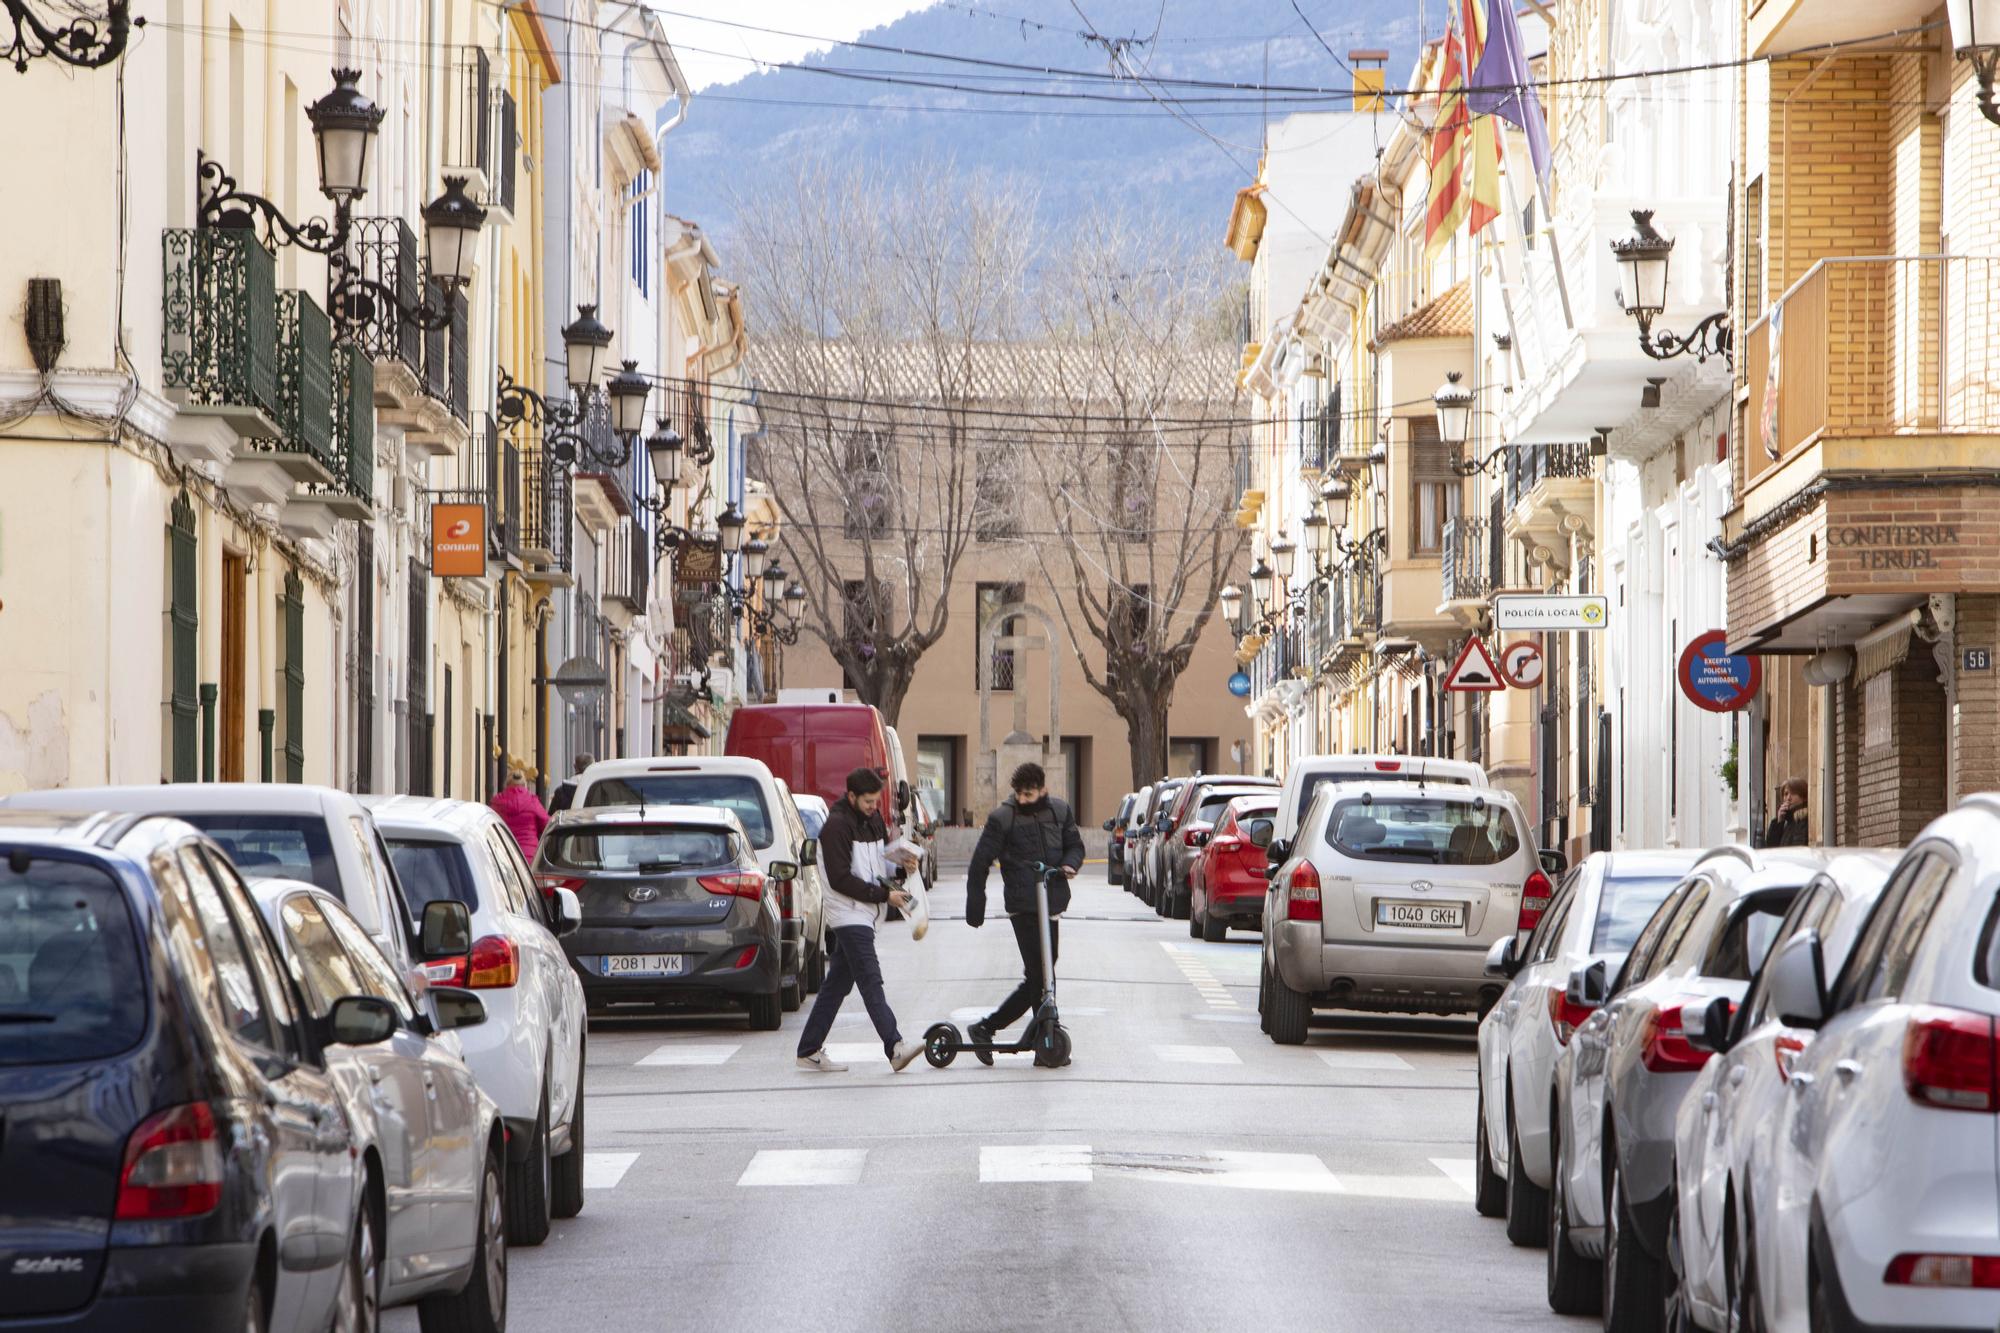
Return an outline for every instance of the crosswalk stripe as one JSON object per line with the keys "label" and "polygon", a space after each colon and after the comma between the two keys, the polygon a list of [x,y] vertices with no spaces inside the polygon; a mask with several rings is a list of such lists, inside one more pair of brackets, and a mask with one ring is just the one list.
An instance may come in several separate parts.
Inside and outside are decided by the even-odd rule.
{"label": "crosswalk stripe", "polygon": [[1392,1052],[1340,1050],[1321,1050],[1317,1052],[1322,1061],[1332,1068],[1340,1070],[1410,1070],[1414,1067],[1399,1055]]}
{"label": "crosswalk stripe", "polygon": [[1434,1157],[1429,1160],[1456,1185],[1460,1188],[1466,1197],[1476,1196],[1476,1182],[1473,1159],[1451,1159]]}
{"label": "crosswalk stripe", "polygon": [[635,1152],[611,1152],[586,1150],[584,1155],[583,1187],[588,1190],[606,1190],[615,1188],[640,1155]]}
{"label": "crosswalk stripe", "polygon": [[1154,1048],[1158,1057],[1164,1062],[1212,1065],[1240,1065],[1242,1061],[1235,1050],[1227,1046],[1213,1045],[1158,1045]]}
{"label": "crosswalk stripe", "polygon": [[715,1066],[725,1063],[741,1049],[740,1045],[723,1043],[675,1043],[660,1046],[637,1062],[641,1066]]}
{"label": "crosswalk stripe", "polygon": [[823,1049],[837,1062],[849,1064],[882,1063],[886,1068],[886,1054],[880,1042],[828,1042]]}
{"label": "crosswalk stripe", "polygon": [[1087,1145],[1028,1145],[1024,1146],[982,1146],[980,1150],[980,1182],[987,1183],[1089,1182],[1093,1179],[1090,1164],[1091,1150]]}
{"label": "crosswalk stripe", "polygon": [[860,1182],[869,1150],[860,1149],[759,1150],[735,1183],[740,1187],[853,1185]]}

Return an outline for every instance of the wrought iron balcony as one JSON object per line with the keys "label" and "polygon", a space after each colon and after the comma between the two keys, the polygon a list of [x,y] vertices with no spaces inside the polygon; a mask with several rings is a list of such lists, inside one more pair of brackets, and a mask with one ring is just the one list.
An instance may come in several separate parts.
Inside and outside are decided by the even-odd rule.
{"label": "wrought iron balcony", "polygon": [[225,417],[241,436],[270,439],[278,436],[280,411],[278,318],[274,260],[249,231],[210,229],[167,229],[163,239],[163,374],[165,387],[183,408]]}
{"label": "wrought iron balcony", "polygon": [[1550,480],[1588,480],[1593,476],[1592,459],[1588,446],[1579,443],[1531,445],[1512,449],[1506,456],[1506,491],[1510,505],[1517,503],[1538,485]]}
{"label": "wrought iron balcony", "polygon": [[610,533],[604,545],[603,570],[603,599],[606,605],[617,604],[633,615],[645,614],[649,589],[652,551],[649,535],[628,521]]}
{"label": "wrought iron balcony", "polygon": [[[366,217],[353,220],[353,259],[360,279],[376,282],[392,291],[406,309],[421,304],[425,279],[418,239],[408,222],[400,217]],[[368,312],[368,318],[346,330],[372,360],[385,365],[400,365],[417,382],[424,372],[424,339],[421,327],[378,302]]]}
{"label": "wrought iron balcony", "polygon": [[1442,539],[1442,588],[1444,601],[1483,601],[1490,593],[1492,586],[1489,545],[1486,539],[1487,521],[1483,516],[1461,516],[1449,520],[1444,524]]}
{"label": "wrought iron balcony", "polygon": [[328,505],[338,517],[365,519],[373,512],[375,425],[373,396],[374,368],[367,354],[356,344],[344,343],[333,350],[334,418],[333,440],[334,478],[331,483],[309,487],[310,494]]}
{"label": "wrought iron balcony", "polygon": [[464,292],[450,294],[451,319],[448,327],[423,332],[423,367],[421,381],[425,393],[448,408],[452,418],[461,423],[468,423],[470,397],[468,308]]}
{"label": "wrought iron balcony", "polygon": [[545,455],[538,445],[518,449],[519,508],[518,519],[510,520],[509,538],[516,550],[551,572],[566,575],[573,569],[571,532],[573,509],[572,478],[566,468],[545,469]]}
{"label": "wrought iron balcony", "polygon": [[339,466],[334,447],[334,360],[331,325],[327,315],[308,293],[290,289],[277,293],[277,336],[278,400],[276,406],[277,439],[254,446],[272,455],[302,480],[317,482],[333,481]]}

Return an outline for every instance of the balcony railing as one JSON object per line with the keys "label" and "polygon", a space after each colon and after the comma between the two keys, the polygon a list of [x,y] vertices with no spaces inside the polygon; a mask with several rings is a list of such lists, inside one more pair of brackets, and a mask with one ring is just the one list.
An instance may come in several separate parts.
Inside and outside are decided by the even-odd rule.
{"label": "balcony railing", "polygon": [[1483,600],[1491,590],[1490,552],[1486,537],[1486,519],[1479,516],[1460,516],[1445,521],[1442,537],[1442,566],[1443,596],[1446,601]]}
{"label": "balcony railing", "polygon": [[240,429],[252,434],[270,435],[279,415],[279,348],[274,260],[249,231],[208,228],[166,230],[163,240],[163,381],[184,405],[235,411]]}
{"label": "balcony railing", "polygon": [[515,539],[515,549],[537,558],[548,567],[566,572],[571,569],[572,479],[567,469],[559,466],[552,471],[544,470],[544,454],[537,445],[518,449],[518,483],[520,487],[518,519],[519,538]]}
{"label": "balcony railing", "polygon": [[1510,506],[1544,481],[1564,479],[1589,479],[1592,475],[1592,458],[1588,446],[1583,444],[1546,444],[1518,447],[1510,450],[1506,456],[1506,492]]}
{"label": "balcony railing", "polygon": [[1345,570],[1335,581],[1334,617],[1335,635],[1340,640],[1351,640],[1380,630],[1380,574],[1369,565]]}
{"label": "balcony railing", "polygon": [[[408,222],[400,217],[367,217],[354,220],[353,260],[361,278],[379,283],[393,292],[406,307],[414,307],[423,301],[425,276],[417,237]],[[374,361],[399,363],[420,379],[424,371],[424,331],[414,322],[403,319],[371,297],[366,319],[347,331]]]}
{"label": "balcony railing", "polygon": [[617,602],[634,615],[643,614],[646,608],[651,574],[650,541],[644,530],[626,522],[613,532],[605,543],[603,597],[606,604]]}
{"label": "balcony railing", "polygon": [[511,215],[515,208],[517,142],[518,134],[516,103],[511,93],[502,91],[500,103],[499,134],[497,149],[497,187],[494,193],[494,202]]}
{"label": "balcony railing", "polygon": [[337,473],[338,463],[334,447],[334,378],[331,324],[326,314],[308,293],[288,289],[277,294],[278,440],[267,446],[271,452],[304,455],[331,473]]}
{"label": "balcony railing", "polygon": [[463,47],[454,54],[452,73],[454,84],[450,132],[445,155],[445,168],[476,171],[491,181],[493,173],[493,100],[494,84],[489,57],[481,47]]}
{"label": "balcony railing", "polygon": [[462,291],[450,295],[451,320],[446,328],[424,331],[422,384],[426,394],[447,406],[455,419],[462,423],[468,421],[470,396],[469,369],[469,330],[466,297]]}
{"label": "balcony railing", "polygon": [[1751,396],[1750,446],[1744,452],[1749,477],[1755,477],[1776,458],[1817,437],[1858,437],[2000,431],[2000,333],[1991,322],[2000,292],[2000,259],[1972,256],[1831,258],[1816,263],[1748,333],[1744,365]]}
{"label": "balcony railing", "polygon": [[332,446],[334,480],[329,484],[309,486],[310,492],[330,503],[337,514],[350,518],[367,518],[373,507],[374,428],[375,424],[373,397],[374,367],[365,351],[356,344],[344,342],[333,350],[334,425]]}

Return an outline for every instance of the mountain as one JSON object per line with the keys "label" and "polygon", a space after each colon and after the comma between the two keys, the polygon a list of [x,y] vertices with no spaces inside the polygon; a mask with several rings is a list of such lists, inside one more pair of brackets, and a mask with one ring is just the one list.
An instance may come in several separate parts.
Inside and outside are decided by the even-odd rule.
{"label": "mountain", "polygon": [[[1433,35],[1441,25],[1446,0],[1299,0],[1326,43],[1322,47],[1287,0],[999,0],[998,10],[979,0],[941,0],[857,39],[875,45],[1096,74],[1136,72],[1141,81],[1071,78],[841,46],[801,62],[814,68],[764,71],[696,94],[688,119],[667,138],[666,207],[708,229],[728,265],[730,231],[737,213],[791,178],[801,157],[819,153],[872,164],[881,173],[883,207],[895,207],[895,181],[922,162],[949,161],[964,170],[1014,181],[1033,194],[1043,226],[1059,227],[1088,207],[1105,204],[1220,238],[1234,190],[1254,179],[1264,115],[1276,120],[1295,110],[1346,110],[1346,101],[1150,84],[1163,77],[1346,91],[1353,80],[1332,54],[1360,48],[1388,49],[1387,80],[1393,88],[1407,77],[1418,45],[1420,21]],[[1133,99],[1122,103],[983,96],[958,90],[977,87],[1080,92]],[[910,87],[909,79],[956,87]],[[1120,46],[1122,66],[1107,47]]]}

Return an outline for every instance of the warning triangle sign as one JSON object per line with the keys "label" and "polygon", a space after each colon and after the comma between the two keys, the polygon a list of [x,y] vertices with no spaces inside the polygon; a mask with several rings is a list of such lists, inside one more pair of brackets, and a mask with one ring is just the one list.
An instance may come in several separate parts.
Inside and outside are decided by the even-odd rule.
{"label": "warning triangle sign", "polygon": [[1506,688],[1493,659],[1481,638],[1475,634],[1468,637],[1453,663],[1442,684],[1442,689],[1462,691],[1499,691]]}

